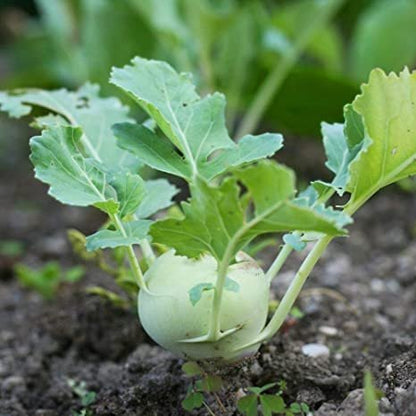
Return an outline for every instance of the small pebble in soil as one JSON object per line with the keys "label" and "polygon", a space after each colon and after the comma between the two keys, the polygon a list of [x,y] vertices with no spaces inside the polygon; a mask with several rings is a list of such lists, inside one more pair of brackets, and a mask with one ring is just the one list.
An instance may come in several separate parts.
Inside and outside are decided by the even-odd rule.
{"label": "small pebble in soil", "polygon": [[328,326],[320,326],[318,331],[327,336],[335,336],[338,334],[338,330],[336,328]]}
{"label": "small pebble in soil", "polygon": [[312,358],[323,357],[329,357],[330,353],[330,351],[328,347],[322,344],[314,343],[309,343],[311,344],[306,344],[302,346],[302,353],[307,356]]}

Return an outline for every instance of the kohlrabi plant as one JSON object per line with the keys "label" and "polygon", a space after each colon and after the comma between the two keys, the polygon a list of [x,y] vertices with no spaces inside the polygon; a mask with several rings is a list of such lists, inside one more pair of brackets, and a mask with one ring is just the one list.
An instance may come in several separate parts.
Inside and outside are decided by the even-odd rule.
{"label": "kohlrabi plant", "polygon": [[[312,270],[332,239],[347,234],[346,228],[355,212],[383,187],[416,173],[416,73],[385,74],[380,70],[373,71],[368,82],[352,103],[345,106],[345,124],[322,124],[323,141],[328,159],[327,166],[335,176],[331,182],[317,180],[301,193],[296,192],[294,171],[270,158],[283,146],[283,138],[278,134],[245,135],[236,142],[231,139],[225,127],[225,97],[218,93],[202,97],[197,94],[189,74],[179,74],[166,63],[135,58],[129,66],[112,70],[111,82],[126,92],[150,117],[143,125],[128,117],[128,109],[112,98],[99,98],[97,88],[88,84],[76,92],[27,90],[0,94],[0,107],[15,117],[29,114],[34,105],[46,109],[48,114],[35,118],[34,125],[42,129],[42,133],[30,140],[31,156],[37,178],[49,185],[49,194],[65,204],[96,207],[108,215],[106,226],[85,240],[88,250],[125,246],[131,269],[139,289],[138,306],[140,320],[145,330],[157,343],[176,354],[197,360],[214,359],[230,361],[254,353],[279,330]],[[268,305],[270,285],[293,250],[303,250],[308,241],[311,247],[272,317],[268,321]],[[284,243],[268,270],[264,270],[244,251],[255,238],[282,233]],[[181,203],[179,212],[171,216],[165,212],[177,190],[164,179],[145,181],[138,174],[143,165],[182,179],[189,189],[189,198]],[[349,196],[343,207],[331,207],[327,203],[334,194]],[[138,261],[141,257],[147,263],[145,274]],[[166,215],[152,216],[159,211]]]}

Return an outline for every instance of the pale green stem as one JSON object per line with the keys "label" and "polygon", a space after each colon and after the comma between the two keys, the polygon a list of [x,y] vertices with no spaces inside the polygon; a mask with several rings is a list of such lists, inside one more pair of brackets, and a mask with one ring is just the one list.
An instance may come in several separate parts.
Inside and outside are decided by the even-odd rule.
{"label": "pale green stem", "polygon": [[328,23],[340,7],[345,0],[328,0],[326,6],[322,6],[323,10],[316,16],[311,16],[309,25],[303,29],[290,50],[280,58],[273,69],[266,78],[260,87],[238,129],[236,135],[237,139],[247,134],[252,134],[256,129],[264,113],[268,107],[271,101],[304,50],[318,31]]}
{"label": "pale green stem", "polygon": [[252,341],[249,345],[256,345],[271,338],[280,328],[283,323],[290,312],[305,282],[319,259],[322,255],[330,241],[335,237],[332,236],[325,236],[319,240],[303,262],[286,292],[272,318],[257,338]]}
{"label": "pale green stem", "polygon": [[[246,345],[241,347],[241,349],[261,343],[269,339],[278,331],[290,312],[304,284],[318,261],[331,241],[335,237],[327,235],[321,238],[315,245],[303,262],[286,292],[273,316],[269,322],[259,335],[253,341]],[[347,205],[343,211],[346,214],[351,216],[372,196],[370,195],[362,198],[351,205]]]}
{"label": "pale green stem", "polygon": [[[132,245],[128,245],[126,248],[127,253],[132,272],[137,284],[141,290],[148,292],[149,291],[145,282],[144,277],[142,272],[137,258]],[[127,234],[124,228],[123,224],[118,215],[111,215],[111,218],[117,228],[125,238]]]}
{"label": "pale green stem", "polygon": [[143,255],[148,266],[149,268],[154,261],[155,261],[156,257],[153,250],[151,245],[148,239],[144,239],[140,241],[140,246],[142,250]]}
{"label": "pale green stem", "polygon": [[269,268],[266,274],[266,278],[270,283],[273,279],[279,272],[289,256],[292,253],[293,249],[289,244],[285,243],[281,249],[278,255],[273,262]]}
{"label": "pale green stem", "polygon": [[[153,262],[155,261],[156,257],[153,250],[151,245],[148,239],[144,239],[140,241],[140,246],[142,250],[143,255],[148,267],[150,267]],[[137,221],[137,216],[133,213],[133,219]]]}
{"label": "pale green stem", "polygon": [[214,293],[211,314],[211,323],[209,331],[208,337],[214,341],[220,338],[220,318],[219,318],[224,289],[227,273],[228,268],[231,261],[232,253],[234,248],[234,244],[230,243],[228,246],[223,258],[218,267],[218,273],[214,291]]}

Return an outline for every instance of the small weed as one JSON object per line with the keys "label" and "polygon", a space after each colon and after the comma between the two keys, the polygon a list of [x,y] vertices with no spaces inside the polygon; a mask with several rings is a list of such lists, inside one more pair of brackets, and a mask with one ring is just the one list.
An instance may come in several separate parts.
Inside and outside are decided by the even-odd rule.
{"label": "small weed", "polygon": [[78,382],[72,379],[68,379],[67,382],[69,386],[75,395],[80,398],[80,403],[83,408],[79,411],[72,411],[72,416],[93,416],[93,412],[89,408],[96,400],[96,394],[94,391],[90,391],[86,388],[86,384],[84,381]]}
{"label": "small weed", "polygon": [[47,263],[40,269],[36,270],[22,264],[18,264],[14,267],[14,271],[21,285],[34,290],[47,299],[53,298],[60,285],[65,282],[72,283],[79,281],[84,276],[85,272],[84,268],[81,266],[72,267],[64,271],[61,267],[59,263],[52,261]]}
{"label": "small weed", "polygon": [[[282,396],[283,393],[286,388],[286,383],[282,381],[278,383],[271,383],[261,387],[251,387],[247,388],[249,393],[245,396],[239,399],[237,406],[238,410],[245,416],[258,416],[258,408],[260,406],[262,416],[270,416],[273,414],[288,416],[306,416],[309,412],[309,407],[304,403],[298,403],[296,402],[289,405],[286,404]],[[279,390],[273,394],[265,394],[265,392],[276,386],[279,386]]]}

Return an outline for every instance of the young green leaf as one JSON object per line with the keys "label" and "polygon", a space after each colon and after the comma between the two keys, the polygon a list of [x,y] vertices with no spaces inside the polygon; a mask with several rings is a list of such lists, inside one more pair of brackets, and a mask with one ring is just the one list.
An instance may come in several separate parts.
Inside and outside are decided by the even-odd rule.
{"label": "young green leaf", "polygon": [[271,156],[283,147],[283,137],[279,134],[265,133],[257,136],[251,135],[247,135],[240,139],[237,146],[234,148],[225,150],[216,157],[203,164],[201,167],[201,174],[206,180],[210,180],[231,168],[238,167],[244,164],[263,159]]}
{"label": "young green leaf", "polygon": [[188,165],[181,155],[177,152],[175,148],[167,139],[160,137],[144,126],[139,124],[125,123],[113,125],[113,131],[118,140],[118,145],[122,148],[132,153],[142,162],[157,170],[187,179],[191,179],[191,171]]}
{"label": "young green leaf", "polygon": [[128,153],[119,148],[110,127],[115,123],[130,121],[127,107],[123,106],[117,98],[99,98],[99,89],[97,85],[86,84],[73,93],[64,89],[51,91],[37,90],[36,89],[19,91],[12,93],[0,93],[0,109],[7,112],[13,117],[21,117],[29,114],[32,110],[32,106],[40,107],[50,111],[52,115],[57,115],[61,117],[52,117],[37,119],[36,124],[43,128],[47,126],[56,126],[69,125],[82,128],[83,134],[81,141],[83,145],[92,157],[106,165],[108,169],[126,169],[126,167],[137,170],[137,160]]}
{"label": "young green leaf", "polygon": [[92,251],[105,248],[113,248],[121,246],[127,246],[135,244],[138,244],[147,236],[151,221],[147,220],[139,220],[131,222],[123,223],[123,231],[119,230],[101,230],[86,238],[86,247],[88,251]]}
{"label": "young green leaf", "polygon": [[189,203],[183,203],[182,208],[185,215],[184,220],[169,219],[155,223],[150,230],[154,241],[175,248],[178,254],[182,254],[191,257],[196,257],[205,252],[209,252],[218,259],[222,258],[231,237],[242,227],[244,219],[238,197],[239,189],[234,179],[226,179],[219,188],[212,187],[200,181],[198,187],[193,188],[194,196]]}
{"label": "young green leaf", "polygon": [[32,152],[30,158],[35,167],[36,178],[50,185],[49,194],[63,203],[79,206],[96,206],[108,213],[114,214],[118,209],[117,195],[115,189],[111,187],[108,181],[108,175],[93,159],[84,156],[81,139],[82,135],[81,129],[70,127],[56,127],[56,128],[44,130],[41,136],[34,137],[29,141]]}
{"label": "young green leaf", "polygon": [[172,205],[172,199],[179,191],[176,187],[164,179],[156,179],[154,180],[150,180],[145,182],[146,193],[138,208],[135,213],[137,218],[147,218]]}
{"label": "young green leaf", "polygon": [[363,142],[361,141],[354,146],[350,145],[348,138],[345,134],[344,129],[349,129],[349,120],[353,121],[350,117],[354,116],[350,107],[346,107],[345,113],[346,119],[346,125],[338,123],[330,124],[322,123],[321,128],[327,160],[326,165],[335,175],[333,179],[330,183],[319,181],[313,182],[313,185],[321,195],[326,189],[330,188],[337,192],[341,197],[344,193],[347,185],[350,179],[349,166],[352,161],[357,155],[362,146]]}
{"label": "young green leaf", "polygon": [[236,177],[243,183],[251,195],[255,208],[253,218],[243,213],[239,197],[241,191],[234,178],[227,178],[220,187],[212,187],[201,183],[194,190],[191,201],[182,205],[185,217],[183,220],[170,219],[153,224],[151,231],[154,241],[175,248],[178,254],[194,257],[208,251],[218,259],[222,259],[226,251],[230,249],[234,255],[254,238],[262,234],[289,231],[315,231],[335,235],[343,234],[342,226],[350,222],[349,217],[337,211],[319,205],[314,209],[301,199],[294,200],[295,188],[293,173],[289,169],[272,162],[265,161],[254,166],[250,166],[235,173]]}
{"label": "young green leaf", "polygon": [[295,188],[293,172],[287,168],[269,161],[264,161],[255,166],[251,166],[241,170],[236,174],[249,191],[252,196],[255,208],[254,216],[245,226],[246,230],[245,235],[250,238],[266,233],[290,231],[314,231],[321,232],[331,235],[339,235],[344,233],[341,227],[350,222],[349,217],[331,209],[327,209],[323,206],[311,207],[300,198],[294,200]]}
{"label": "young green leaf", "polygon": [[199,176],[208,180],[222,173],[232,166],[236,166],[272,155],[283,145],[281,135],[266,134],[258,137],[246,136],[238,146],[231,140],[226,129],[224,113],[225,107],[225,97],[218,93],[201,98],[196,92],[188,74],[179,74],[166,63],[139,58],[135,58],[129,66],[113,69],[111,81],[132,96],[139,104],[155,121],[159,127],[185,159],[186,163],[174,149],[156,136],[141,126],[127,125],[115,126],[115,133],[120,139],[120,145],[137,155],[146,163],[157,169],[192,180]]}
{"label": "young green leaf", "polygon": [[361,116],[367,139],[367,143],[350,165],[350,180],[348,184],[348,191],[352,194],[348,205],[352,211],[358,207],[380,189],[392,183],[416,173],[416,119],[415,115],[416,105],[416,72],[411,73],[406,69],[398,75],[392,73],[387,76],[382,70],[376,69],[371,72],[369,82],[362,87],[362,94],[355,99],[352,105],[354,111]]}
{"label": "young green leaf", "polygon": [[120,201],[119,212],[121,219],[135,212],[141,204],[147,192],[145,183],[140,176],[128,172],[117,175],[111,180],[111,184],[116,191],[117,197]]}

